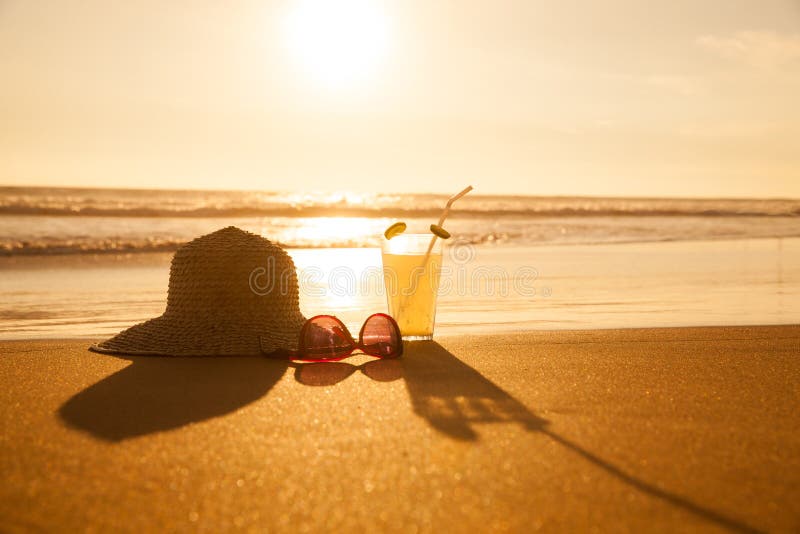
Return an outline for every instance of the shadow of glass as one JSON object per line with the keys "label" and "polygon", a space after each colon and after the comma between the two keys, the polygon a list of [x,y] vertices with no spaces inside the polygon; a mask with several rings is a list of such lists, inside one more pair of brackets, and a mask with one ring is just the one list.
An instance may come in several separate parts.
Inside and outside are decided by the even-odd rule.
{"label": "shadow of glass", "polygon": [[423,417],[435,428],[453,438],[461,440],[476,440],[478,436],[473,427],[473,423],[511,422],[519,424],[529,430],[538,430],[547,426],[547,421],[533,414],[521,403],[434,341],[406,342],[402,362],[405,379],[415,413]]}
{"label": "shadow of glass", "polygon": [[579,445],[544,428],[541,432],[554,441],[562,445],[623,482],[640,491],[651,496],[662,500],[676,507],[680,508],[717,525],[736,532],[751,533],[757,533],[761,531],[694,502],[686,498],[653,485],[635,476],[630,474],[613,464],[603,459]]}
{"label": "shadow of glass", "polygon": [[373,380],[383,382],[395,381],[403,376],[403,366],[399,360],[391,359],[380,359],[367,362],[358,366],[345,362],[323,362],[295,364],[295,377],[296,381],[308,386],[331,386],[345,379],[354,373],[360,371]]}
{"label": "shadow of glass", "polygon": [[549,430],[547,421],[535,415],[510,395],[434,341],[406,342],[402,359],[405,380],[415,412],[427,420],[432,427],[453,438],[460,440],[476,440],[478,436],[473,428],[474,423],[512,422],[520,424],[529,431],[537,431],[575,453],[613,477],[650,496],[659,499],[724,528],[739,532],[755,533],[760,531],[672,492],[662,489],[635,476],[568,439]]}
{"label": "shadow of glass", "polygon": [[256,357],[194,358],[137,356],[124,358],[133,363],[73,396],[59,410],[59,415],[66,424],[104,440],[117,441],[156,432],[169,430],[229,413],[257,400],[267,393],[286,371],[289,363]]}

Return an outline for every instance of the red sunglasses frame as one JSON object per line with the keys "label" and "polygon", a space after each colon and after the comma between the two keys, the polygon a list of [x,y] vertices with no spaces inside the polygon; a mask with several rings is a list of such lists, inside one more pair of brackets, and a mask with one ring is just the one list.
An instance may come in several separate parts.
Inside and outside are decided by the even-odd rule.
{"label": "red sunglasses frame", "polygon": [[[384,359],[392,359],[400,357],[403,352],[403,345],[401,333],[398,324],[390,315],[382,313],[374,313],[365,320],[359,332],[358,341],[354,339],[346,326],[340,319],[332,315],[322,314],[311,317],[301,327],[298,349],[294,350],[283,349],[266,355],[272,358],[288,359],[311,362],[335,362],[350,357],[356,350],[360,350],[367,355]],[[326,358],[308,357],[305,342],[307,329],[319,318],[332,319],[341,326],[341,333],[351,346],[347,352],[334,357]],[[396,354],[388,355],[372,353],[363,342],[364,331],[369,321],[375,316],[387,319],[396,332],[398,341]]]}

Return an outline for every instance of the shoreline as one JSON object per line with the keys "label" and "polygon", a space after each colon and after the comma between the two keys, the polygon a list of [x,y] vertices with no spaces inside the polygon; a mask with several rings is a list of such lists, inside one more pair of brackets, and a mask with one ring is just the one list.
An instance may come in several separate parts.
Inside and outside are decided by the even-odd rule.
{"label": "shoreline", "polygon": [[[436,331],[438,335],[555,330],[800,323],[800,239],[752,239],[748,240],[547,247],[519,247],[491,246],[446,251],[438,306]],[[0,294],[5,297],[0,305],[0,339],[108,337],[133,324],[161,315],[165,307],[171,253],[105,257],[0,259]],[[381,261],[379,249],[359,248],[355,249],[291,249],[301,286],[301,311],[308,317],[324,312],[339,316],[352,331],[358,331],[366,315],[387,310],[380,272]]]}
{"label": "shoreline", "polygon": [[[651,332],[669,337],[669,332],[692,331],[703,334],[709,331],[732,328],[743,330],[752,329],[767,329],[800,328],[800,322],[788,322],[786,323],[739,324],[720,324],[646,327],[636,326],[612,328],[582,328],[578,329],[558,328],[547,330],[530,329],[508,330],[501,332],[458,333],[450,332],[434,335],[434,342],[475,337],[490,338],[514,339],[518,337],[535,336],[564,336],[568,339],[574,335],[588,339],[593,333],[601,338],[606,335],[612,334],[624,337],[628,333]],[[0,347],[6,343],[70,343],[76,341],[99,342],[105,339],[94,335],[87,334],[82,336],[64,337],[36,337],[4,338],[0,339]],[[594,343],[594,341],[585,340],[580,343]],[[771,338],[745,338],[749,339],[773,339]],[[784,339],[782,336],[775,339]],[[632,338],[625,341],[634,341]]]}

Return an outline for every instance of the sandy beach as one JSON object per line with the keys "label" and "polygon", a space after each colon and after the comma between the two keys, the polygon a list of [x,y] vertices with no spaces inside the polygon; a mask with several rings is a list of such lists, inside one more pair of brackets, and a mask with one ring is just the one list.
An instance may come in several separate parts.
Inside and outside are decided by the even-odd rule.
{"label": "sandy beach", "polygon": [[455,336],[409,345],[402,360],[378,361],[359,356],[347,362],[295,366],[259,358],[120,358],[88,352],[86,340],[5,341],[0,344],[0,529],[6,532],[39,530],[128,531],[244,530],[255,531],[535,531],[797,531],[800,527],[800,389],[800,326],[530,332],[501,335]]}

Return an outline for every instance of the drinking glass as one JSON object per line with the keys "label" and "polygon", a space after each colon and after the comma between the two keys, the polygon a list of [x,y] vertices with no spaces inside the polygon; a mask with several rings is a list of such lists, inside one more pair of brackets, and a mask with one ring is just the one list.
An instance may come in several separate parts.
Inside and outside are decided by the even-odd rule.
{"label": "drinking glass", "polygon": [[436,239],[432,249],[428,250],[434,234],[400,234],[382,242],[382,255],[383,271],[389,314],[397,321],[403,340],[432,340],[434,330],[437,295],[439,286],[442,262],[442,239]]}

